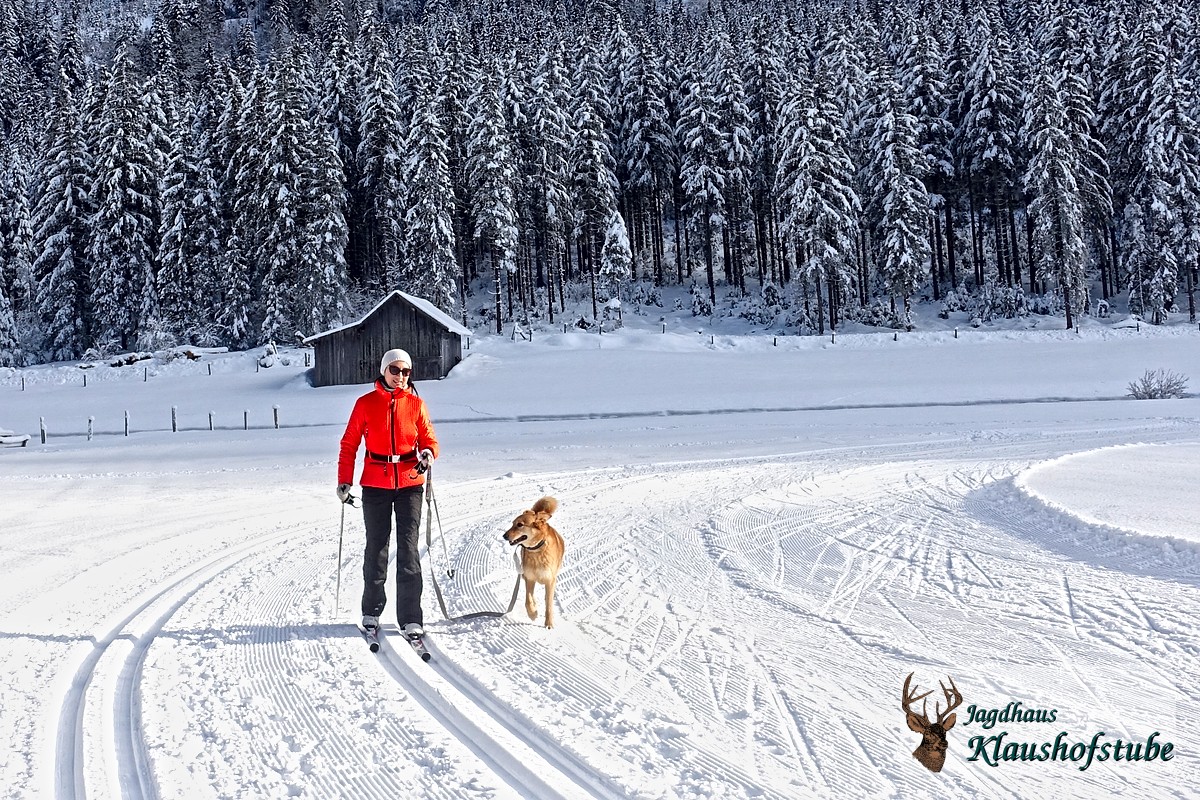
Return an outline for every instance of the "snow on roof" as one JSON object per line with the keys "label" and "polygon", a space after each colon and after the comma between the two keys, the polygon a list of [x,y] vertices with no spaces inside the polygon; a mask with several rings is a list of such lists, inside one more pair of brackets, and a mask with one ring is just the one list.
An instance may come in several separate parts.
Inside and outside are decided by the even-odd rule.
{"label": "snow on roof", "polygon": [[394,289],[378,303],[359,320],[304,338],[303,343],[309,344],[316,340],[344,330],[350,329],[363,323],[394,296],[399,296],[417,308],[423,313],[445,327],[451,332],[463,336],[470,336],[472,332],[428,301]]}

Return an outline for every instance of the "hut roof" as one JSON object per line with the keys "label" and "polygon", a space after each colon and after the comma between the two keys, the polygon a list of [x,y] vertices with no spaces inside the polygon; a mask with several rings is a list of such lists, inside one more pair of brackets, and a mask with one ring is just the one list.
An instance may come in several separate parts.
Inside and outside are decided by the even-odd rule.
{"label": "hut roof", "polygon": [[472,332],[428,301],[397,290],[393,290],[359,320],[307,337],[303,340],[305,344],[310,344],[316,340],[357,326],[363,323],[384,305],[395,296],[399,296],[425,314],[452,332],[461,336],[470,336]]}

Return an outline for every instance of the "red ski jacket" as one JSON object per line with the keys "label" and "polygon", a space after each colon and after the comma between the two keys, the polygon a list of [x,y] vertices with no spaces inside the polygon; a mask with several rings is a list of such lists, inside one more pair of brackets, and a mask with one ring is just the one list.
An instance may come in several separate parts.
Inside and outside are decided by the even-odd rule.
{"label": "red ski jacket", "polygon": [[424,401],[408,389],[390,390],[377,379],[372,391],[357,399],[340,443],[337,480],[340,485],[352,483],[355,461],[360,444],[365,440],[366,456],[360,482],[362,486],[394,489],[424,484],[425,477],[416,473],[418,450],[429,448],[437,458],[440,449]]}

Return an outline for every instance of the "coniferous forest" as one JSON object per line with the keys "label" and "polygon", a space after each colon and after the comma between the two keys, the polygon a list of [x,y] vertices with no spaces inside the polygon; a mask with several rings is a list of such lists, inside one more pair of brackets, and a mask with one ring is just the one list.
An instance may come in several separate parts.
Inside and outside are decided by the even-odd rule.
{"label": "coniferous forest", "polygon": [[799,333],[826,332],[849,320],[904,328],[918,300],[1013,315],[1029,308],[1073,320],[1119,303],[1153,324],[1195,313],[1194,292],[1200,258],[1200,143],[1197,130],[1200,35],[1196,3],[1188,0],[744,0],[509,0],[502,2],[427,0],[130,0],[125,3],[0,0],[0,367],[181,344],[242,347],[315,333],[352,318],[392,288],[418,295],[474,326],[496,330],[510,320],[556,319],[569,299],[590,299],[593,319],[611,297],[652,296],[663,285],[689,286],[695,314],[716,314],[730,302]]}

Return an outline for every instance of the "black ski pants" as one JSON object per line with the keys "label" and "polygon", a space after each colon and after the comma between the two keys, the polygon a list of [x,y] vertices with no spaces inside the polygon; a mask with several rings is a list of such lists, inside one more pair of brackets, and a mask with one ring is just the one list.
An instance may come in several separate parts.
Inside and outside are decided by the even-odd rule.
{"label": "black ski pants", "polygon": [[418,549],[420,515],[424,486],[420,485],[393,490],[373,487],[361,487],[366,540],[363,571],[364,587],[361,606],[363,615],[381,616],[387,602],[386,589],[387,568],[393,515],[396,523],[396,615],[399,626],[411,623],[423,624],[421,601],[423,583]]}

